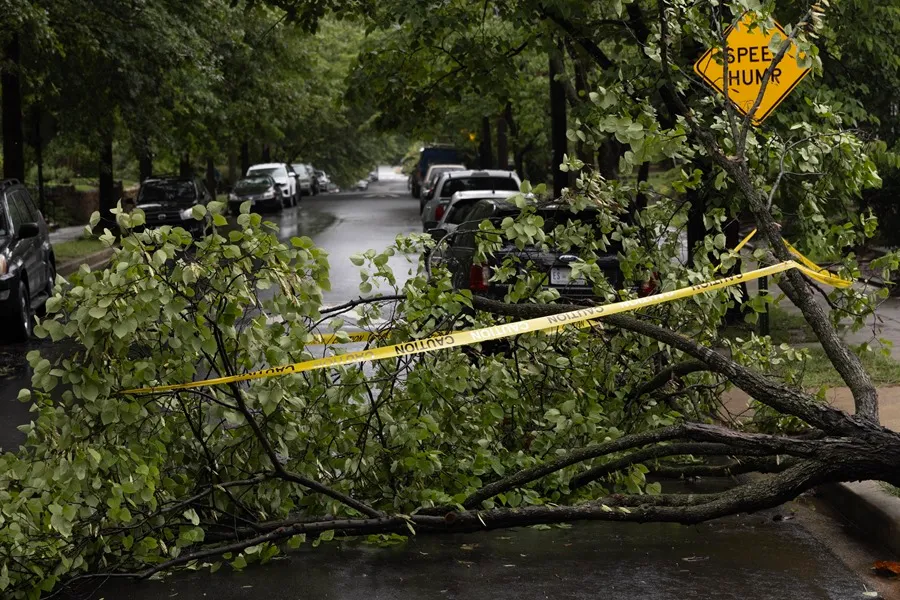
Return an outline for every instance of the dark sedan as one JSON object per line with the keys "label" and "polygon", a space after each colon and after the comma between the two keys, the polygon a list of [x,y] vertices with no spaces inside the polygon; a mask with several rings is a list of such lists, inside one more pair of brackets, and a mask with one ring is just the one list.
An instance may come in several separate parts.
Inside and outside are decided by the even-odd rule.
{"label": "dark sedan", "polygon": [[283,195],[281,189],[270,175],[251,175],[240,180],[236,183],[228,200],[230,212],[235,215],[239,213],[240,206],[245,202],[251,202],[251,210],[269,209],[280,213],[283,207]]}
{"label": "dark sedan", "polygon": [[0,330],[4,337],[12,341],[23,341],[29,338],[33,331],[35,312],[40,309],[51,295],[56,278],[55,261],[47,227],[42,215],[33,202],[26,188],[16,180],[0,181]]}
{"label": "dark sedan", "polygon": [[[500,247],[494,250],[486,263],[475,263],[477,237],[481,221],[488,220],[498,227],[506,217],[516,218],[520,213],[519,208],[503,199],[485,199],[475,203],[467,214],[466,219],[449,237],[443,229],[431,230],[436,239],[448,238],[440,243],[431,259],[433,266],[445,265],[451,273],[454,286],[458,289],[469,289],[474,293],[502,299],[514,281],[499,282],[494,275],[508,257],[522,271],[528,264],[529,270],[543,274],[543,287],[556,289],[563,299],[597,299],[594,285],[584,277],[573,274],[572,265],[584,254],[577,248],[566,248],[530,246],[519,247],[507,240],[502,241]],[[654,281],[648,281],[642,285],[624,281],[619,265],[618,248],[612,245],[603,254],[591,254],[591,259],[612,288],[619,289],[626,285],[642,296],[654,292]],[[597,223],[597,210],[590,208],[574,213],[568,205],[553,204],[539,207],[536,212],[544,221],[543,231],[550,233],[559,225]]]}
{"label": "dark sedan", "polygon": [[212,198],[201,180],[188,177],[148,178],[141,185],[135,206],[145,213],[145,226],[149,228],[159,227],[164,225],[179,226],[196,233],[202,233],[206,222],[196,220],[193,216],[193,207],[199,204],[206,205]]}

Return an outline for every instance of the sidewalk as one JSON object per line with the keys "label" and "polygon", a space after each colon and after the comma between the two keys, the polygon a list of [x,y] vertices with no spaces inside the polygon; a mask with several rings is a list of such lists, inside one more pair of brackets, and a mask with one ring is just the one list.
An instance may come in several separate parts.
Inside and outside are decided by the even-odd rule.
{"label": "sidewalk", "polygon": [[[900,360],[900,297],[889,297],[878,306],[876,313],[867,319],[865,327],[855,332],[845,331],[843,337],[848,343],[855,345],[868,343],[877,349],[882,347],[881,338],[891,343],[890,349],[891,355],[895,360]],[[785,297],[779,287],[770,281],[769,286],[769,294],[775,298],[781,297],[778,307],[784,311],[799,314],[799,310]],[[752,296],[758,294],[758,280],[747,283],[748,293]],[[827,311],[831,310],[824,298],[818,293],[816,297],[819,304]]]}
{"label": "sidewalk", "polygon": [[51,244],[55,244],[73,240],[80,238],[84,233],[85,225],[79,225],[73,226],[62,227],[54,231],[50,231],[49,238]]}

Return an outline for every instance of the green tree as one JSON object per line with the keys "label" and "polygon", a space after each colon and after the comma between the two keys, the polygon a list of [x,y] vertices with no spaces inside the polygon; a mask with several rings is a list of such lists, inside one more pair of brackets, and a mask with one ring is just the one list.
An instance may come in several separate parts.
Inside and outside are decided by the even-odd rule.
{"label": "green tree", "polygon": [[[769,338],[725,339],[719,325],[739,296],[730,288],[643,309],[638,315],[604,314],[593,326],[517,336],[508,345],[444,349],[363,364],[347,364],[343,347],[326,348],[329,369],[142,395],[124,390],[239,374],[309,359],[323,352],[313,335],[320,327],[349,342],[341,316],[352,308],[364,328],[392,315],[391,326],[369,343],[388,344],[584,308],[565,304],[533,265],[507,260],[492,275],[509,286],[502,301],[454,288],[450,271],[426,259],[401,287],[388,265],[392,256],[441,253],[434,241],[418,234],[352,257],[361,274],[360,299],[335,307],[322,307],[322,291],[328,288],[327,258],[305,238],[281,242],[259,215],[241,214],[236,229],[225,231],[221,204],[213,203],[213,233],[197,241],[181,228],[137,232],[144,215],[116,213],[123,235],[109,270],[82,271],[52,299],[37,332],[54,340],[73,339],[74,351],[54,362],[31,352],[34,391],[21,394],[36,407],[23,449],[0,456],[0,587],[8,597],[32,597],[66,583],[116,572],[144,578],[180,566],[243,569],[316,536],[315,545],[342,535],[388,536],[487,529],[581,520],[695,522],[775,506],[821,483],[866,478],[899,484],[900,435],[879,426],[876,389],[856,353],[840,339],[833,322],[849,315],[857,327],[877,299],[854,287],[829,292],[830,314],[816,300],[822,291],[797,270],[784,271],[778,285],[802,313],[854,397],[855,415],[830,407],[804,387],[805,350],[775,346]],[[724,44],[718,33],[749,6],[746,1],[714,7],[672,0],[661,3],[542,7],[505,17],[514,22],[556,8],[551,18],[591,60],[614,55],[599,71],[574,138],[607,135],[621,143],[621,171],[664,158],[681,160],[684,172],[671,185],[682,194],[708,186],[726,202],[701,214],[709,231],[692,262],[674,260],[689,213],[683,197],[666,197],[647,182],[605,180],[573,155],[562,165],[575,181],[561,198],[548,198],[543,186],[524,185],[539,201],[518,200],[521,214],[498,223],[473,224],[472,237],[481,259],[501,245],[566,247],[579,256],[572,266],[606,302],[636,297],[635,287],[653,277],[665,292],[714,279],[738,260],[726,242],[727,209],[750,212],[760,233],[754,260],[766,265],[792,259],[781,238],[788,202],[809,217],[792,241],[830,262],[847,279],[861,274],[851,250],[874,234],[877,220],[858,210],[859,194],[880,182],[866,144],[848,125],[850,116],[806,84],[760,129],[715,95],[695,88],[689,73],[695,48]],[[762,477],[720,493],[681,495],[647,482],[647,474],[723,474],[757,470]],[[795,42],[818,72],[822,68],[814,37],[827,29],[827,14],[816,8],[798,15],[789,38],[771,45],[778,61]],[[738,428],[716,422],[720,391],[734,385],[754,398],[755,417]],[[580,31],[594,20],[617,21],[631,33],[595,44]],[[612,249],[619,251],[621,286],[608,281],[598,259]],[[557,212],[549,223],[536,209],[548,199]],[[891,254],[873,264],[889,272],[899,261]],[[771,6],[759,8],[760,26],[771,27]],[[746,308],[758,312],[771,300],[757,299]],[[391,295],[371,296],[376,286],[394,288]]]}

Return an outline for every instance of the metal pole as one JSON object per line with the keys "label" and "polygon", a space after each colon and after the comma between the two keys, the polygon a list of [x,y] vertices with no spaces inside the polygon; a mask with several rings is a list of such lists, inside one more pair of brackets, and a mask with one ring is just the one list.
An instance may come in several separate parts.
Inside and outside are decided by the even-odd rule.
{"label": "metal pole", "polygon": [[[764,306],[764,310],[759,317],[759,334],[763,336],[769,335],[770,331],[769,312],[769,305],[767,301]],[[768,296],[768,277],[761,277],[758,281],[758,292],[761,297],[765,297]]]}

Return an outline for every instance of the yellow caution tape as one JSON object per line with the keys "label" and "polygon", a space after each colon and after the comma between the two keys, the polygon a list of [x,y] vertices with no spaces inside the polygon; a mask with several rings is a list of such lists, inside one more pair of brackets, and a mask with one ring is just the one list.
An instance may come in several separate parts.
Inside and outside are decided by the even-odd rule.
{"label": "yellow caution tape", "polygon": [[646,297],[586,308],[559,314],[461,332],[453,332],[443,335],[311,360],[236,375],[186,383],[131,389],[120,392],[126,394],[145,394],[212,386],[300,373],[344,365],[389,359],[463,346],[520,335],[525,333],[558,329],[567,325],[583,323],[609,315],[632,311],[732,286],[743,282],[777,274],[792,269],[797,269],[812,278],[827,284],[847,288],[853,283],[828,273],[823,274],[819,268],[810,268],[793,261],[786,261],[775,265],[699,284]]}
{"label": "yellow caution tape", "polygon": [[[822,281],[838,287],[846,287],[843,280],[834,276],[825,269],[818,266],[793,247],[788,241],[784,240],[786,247],[808,268],[819,273]],[[366,342],[372,339],[381,339],[387,335],[387,331],[372,333],[364,331],[357,332],[346,332],[350,343]],[[328,345],[345,343],[335,334],[322,334],[312,336],[311,345]],[[754,229],[738,243],[732,251],[737,254],[756,234],[758,230]],[[720,262],[713,272],[718,272],[722,264]],[[549,333],[562,330],[562,327],[548,332]],[[587,327],[592,325],[586,322],[582,327]]]}
{"label": "yellow caution tape", "polygon": [[[852,282],[846,280],[829,272],[812,261],[795,248],[788,240],[782,239],[788,251],[792,254],[809,270],[818,273],[816,279],[821,282],[831,286],[844,288],[849,286]],[[734,252],[740,251],[756,234],[758,230],[754,229],[735,247]]]}

